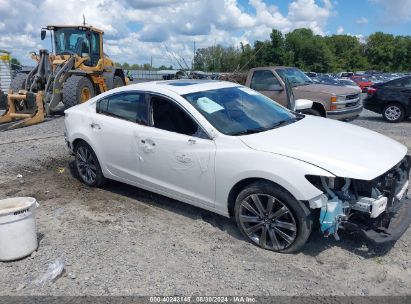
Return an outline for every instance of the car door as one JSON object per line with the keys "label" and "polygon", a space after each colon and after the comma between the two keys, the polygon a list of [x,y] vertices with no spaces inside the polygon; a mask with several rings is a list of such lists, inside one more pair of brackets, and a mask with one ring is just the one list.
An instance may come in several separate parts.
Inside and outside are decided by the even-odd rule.
{"label": "car door", "polygon": [[114,94],[99,100],[96,105],[96,114],[93,119],[91,126],[93,130],[93,141],[97,147],[98,155],[101,165],[113,176],[121,179],[130,181],[140,184],[144,184],[141,175],[141,162],[138,157],[138,146],[135,137],[135,132],[138,128],[148,124],[148,108],[144,92],[131,91],[129,92]]}
{"label": "car door", "polygon": [[253,73],[250,84],[250,88],[257,91],[273,100],[286,107],[287,107],[287,99],[284,90],[279,81],[273,73],[269,70],[257,70]]}
{"label": "car door", "polygon": [[150,94],[150,116],[151,128],[139,128],[135,134],[138,139],[139,155],[142,159],[142,171],[146,185],[155,191],[189,202],[210,206],[214,206],[215,196],[215,171],[214,167],[216,146],[214,142],[203,130],[190,114],[174,101],[164,97]]}
{"label": "car door", "polygon": [[407,78],[403,78],[403,87],[402,92],[403,98],[402,98],[404,102],[403,104],[406,110],[406,114],[408,117],[411,113],[411,77],[405,77]]}

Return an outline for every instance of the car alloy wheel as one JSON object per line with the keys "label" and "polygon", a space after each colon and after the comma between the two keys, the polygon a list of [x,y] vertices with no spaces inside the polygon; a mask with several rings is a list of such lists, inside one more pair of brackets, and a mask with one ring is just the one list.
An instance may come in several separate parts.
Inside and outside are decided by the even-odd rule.
{"label": "car alloy wheel", "polygon": [[384,111],[384,117],[389,121],[393,122],[401,120],[402,115],[403,117],[403,112],[401,108],[397,105],[391,105],[387,107],[386,107]]}
{"label": "car alloy wheel", "polygon": [[297,225],[294,216],[288,207],[278,199],[268,194],[251,194],[244,199],[241,203],[239,217],[240,223],[245,233],[251,241],[263,248],[277,251],[286,249],[293,244],[297,236]]}
{"label": "car alloy wheel", "polygon": [[92,152],[85,146],[81,146],[77,149],[76,154],[76,160],[77,170],[81,178],[86,184],[91,185],[96,183],[97,173],[96,160]]}

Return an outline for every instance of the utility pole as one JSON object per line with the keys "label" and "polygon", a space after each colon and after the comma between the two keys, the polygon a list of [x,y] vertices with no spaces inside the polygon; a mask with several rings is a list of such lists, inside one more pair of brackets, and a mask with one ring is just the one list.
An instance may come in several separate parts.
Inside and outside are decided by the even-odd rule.
{"label": "utility pole", "polygon": [[151,60],[150,67],[151,71],[153,68],[153,59],[151,55]]}
{"label": "utility pole", "polygon": [[192,69],[194,72],[195,59],[196,51],[196,47],[195,40],[193,40],[193,56]]}

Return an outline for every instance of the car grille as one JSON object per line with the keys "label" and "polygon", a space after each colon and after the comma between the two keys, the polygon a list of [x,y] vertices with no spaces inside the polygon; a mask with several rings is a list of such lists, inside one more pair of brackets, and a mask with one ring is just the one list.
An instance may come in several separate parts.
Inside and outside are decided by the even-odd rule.
{"label": "car grille", "polygon": [[346,100],[351,100],[356,99],[360,97],[360,94],[351,94],[353,95],[348,95],[346,96]]}

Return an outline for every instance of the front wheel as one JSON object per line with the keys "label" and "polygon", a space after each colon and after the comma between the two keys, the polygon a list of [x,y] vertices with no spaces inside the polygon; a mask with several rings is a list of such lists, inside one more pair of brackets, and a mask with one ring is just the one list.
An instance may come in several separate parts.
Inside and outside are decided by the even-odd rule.
{"label": "front wheel", "polygon": [[95,96],[95,91],[92,83],[88,77],[77,75],[71,75],[64,84],[62,91],[63,99],[62,101],[65,106],[65,108],[69,108],[78,104],[85,102],[91,98]]}
{"label": "front wheel", "polygon": [[242,190],[237,197],[235,205],[235,216],[237,225],[244,236],[252,243],[262,248],[277,252],[288,253],[292,253],[298,251],[306,242],[311,233],[312,227],[312,220],[311,213],[307,207],[302,203],[298,201],[287,192],[276,185],[266,182],[256,182]]}
{"label": "front wheel", "polygon": [[320,116],[321,118],[321,115],[319,111],[315,109],[311,108],[309,109],[308,109],[301,111],[305,114],[315,116]]}

